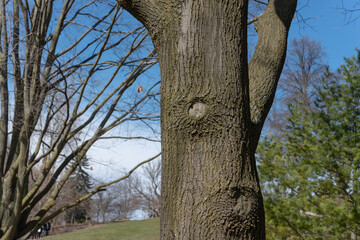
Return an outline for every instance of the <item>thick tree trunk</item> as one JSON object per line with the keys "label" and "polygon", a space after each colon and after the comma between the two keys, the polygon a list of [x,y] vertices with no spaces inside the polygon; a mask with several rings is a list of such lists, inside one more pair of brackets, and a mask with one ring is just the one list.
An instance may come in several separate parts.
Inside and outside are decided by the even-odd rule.
{"label": "thick tree trunk", "polygon": [[187,2],[182,6],[180,20],[175,22],[157,37],[154,42],[158,52],[161,71],[162,83],[162,154],[162,201],[161,216],[166,216],[161,219],[161,239],[262,239],[264,235],[264,224],[261,194],[258,184],[253,152],[250,148],[250,131],[251,125],[249,105],[247,58],[246,37],[247,5],[246,1],[239,1],[230,8],[224,8],[221,0],[216,5],[211,1]]}
{"label": "thick tree trunk", "polygon": [[152,0],[118,0],[120,4],[141,21],[150,32],[159,57],[162,82],[161,92],[162,96],[161,108],[162,150],[162,196],[161,219],[161,240],[176,239],[265,239],[265,225],[263,205],[256,169],[254,154],[263,123],[271,105],[285,56],[288,29],[296,7],[296,1],[273,0],[269,2],[269,7],[259,19],[257,29],[268,34],[259,34],[259,46],[256,50],[249,71],[247,60],[247,18],[248,0],[217,1],[201,0],[156,1]]}

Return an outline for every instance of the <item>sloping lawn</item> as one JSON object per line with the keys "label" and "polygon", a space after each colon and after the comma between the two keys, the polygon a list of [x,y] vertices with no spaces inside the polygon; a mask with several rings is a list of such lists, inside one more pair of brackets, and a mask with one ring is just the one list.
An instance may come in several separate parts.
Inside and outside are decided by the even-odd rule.
{"label": "sloping lawn", "polygon": [[160,227],[159,218],[152,219],[137,221],[130,221],[115,223],[106,224],[98,226],[69,233],[53,236],[48,237],[43,239],[50,240],[160,240]]}

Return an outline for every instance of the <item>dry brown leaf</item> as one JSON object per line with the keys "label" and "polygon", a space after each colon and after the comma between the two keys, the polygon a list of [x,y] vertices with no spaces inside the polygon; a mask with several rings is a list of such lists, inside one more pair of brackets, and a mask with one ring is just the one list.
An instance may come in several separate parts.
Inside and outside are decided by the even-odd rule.
{"label": "dry brown leaf", "polygon": [[139,84],[137,91],[139,93],[142,91],[144,91],[144,88]]}

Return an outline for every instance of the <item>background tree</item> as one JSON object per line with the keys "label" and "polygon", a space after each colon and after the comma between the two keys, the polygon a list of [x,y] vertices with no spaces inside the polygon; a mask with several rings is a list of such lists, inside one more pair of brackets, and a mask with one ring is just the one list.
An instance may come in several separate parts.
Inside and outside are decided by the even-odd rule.
{"label": "background tree", "polygon": [[317,88],[321,82],[321,79],[326,69],[326,65],[324,63],[324,58],[326,54],[320,42],[311,39],[307,36],[303,36],[299,39],[294,38],[291,42],[282,76],[280,83],[280,89],[283,93],[286,102],[293,102],[297,101],[300,102],[306,106],[311,107],[314,96]]}
{"label": "background tree", "polygon": [[[10,240],[24,236],[67,209],[89,198],[97,192],[103,190],[109,183],[96,186],[86,194],[74,202],[57,205],[56,199],[91,147],[100,140],[125,137],[132,137],[121,131],[115,131],[119,126],[127,123],[131,128],[133,121],[148,124],[159,118],[158,112],[154,112],[151,102],[156,100],[158,93],[158,81],[144,81],[140,76],[157,62],[152,47],[147,45],[148,34],[142,26],[132,29],[126,28],[121,7],[106,1],[81,1],[67,0],[63,1],[43,0],[30,1],[18,0],[10,1],[0,0],[0,100],[1,106],[0,129],[0,200],[0,239]],[[29,185],[29,178],[36,169],[38,174],[33,184]],[[111,182],[122,180],[130,175],[127,175]],[[138,139],[143,136],[133,136]]]}
{"label": "background tree", "polygon": [[118,221],[131,218],[135,212],[140,206],[139,201],[136,197],[132,189],[130,189],[128,183],[128,179],[110,186],[109,187],[106,192],[102,192],[96,195],[92,200],[92,208],[91,210],[92,222],[104,223],[109,222]]}
{"label": "background tree", "polygon": [[[90,168],[89,158],[85,156],[80,162],[74,172],[69,178],[66,183],[64,187],[65,189],[66,187],[70,190],[64,193],[64,190],[57,199],[58,204],[64,204],[64,197],[71,199],[69,203],[73,202],[80,198],[83,195],[88,194],[92,187],[93,187],[93,183],[90,176],[88,172]],[[90,210],[91,202],[90,204],[91,199],[87,199],[87,200],[72,208],[65,211],[65,219],[67,223],[82,223],[90,219],[90,214],[91,208]]]}
{"label": "background tree", "polygon": [[311,39],[307,36],[304,36],[299,39],[294,38],[290,43],[284,69],[280,79],[275,101],[268,118],[268,128],[272,133],[276,133],[280,135],[286,125],[288,114],[287,107],[289,104],[300,103],[311,108],[315,107],[314,104],[314,96],[317,88],[321,82],[321,79],[327,70],[327,66],[325,64],[325,58],[326,54],[320,42]]}
{"label": "background tree", "polygon": [[263,125],[273,100],[278,80],[285,60],[288,31],[295,12],[297,0],[270,0],[265,3],[266,7],[264,12],[252,21],[258,34],[257,46],[248,64],[247,45],[248,0],[215,1],[199,0],[175,0],[171,1],[137,0],[117,0],[120,4],[148,28],[159,58],[162,82],[161,87],[162,177],[161,239],[265,239],[264,214],[254,155]]}
{"label": "background tree", "polygon": [[129,184],[127,183],[131,180],[130,179],[126,179],[125,181],[120,182],[115,185],[112,186],[113,191],[113,195],[117,196],[116,197],[112,203],[110,210],[113,216],[113,219],[118,220],[130,219],[135,216],[134,215],[136,211],[140,209],[140,202],[136,195],[134,189],[129,188]]}
{"label": "background tree", "polygon": [[[136,216],[133,214],[142,214],[148,217],[159,217],[160,215],[159,211],[160,207],[161,167],[161,162],[159,160],[143,165],[141,170],[133,174],[125,180],[115,184],[109,187],[106,192],[102,192],[100,193],[92,199],[92,219],[93,221],[102,223],[107,222],[117,221],[130,218]],[[136,213],[137,210],[141,210],[141,212]]]}
{"label": "background tree", "polygon": [[128,183],[128,188],[133,190],[134,196],[137,200],[140,208],[147,213],[148,217],[160,217],[160,210],[161,188],[161,161],[155,161],[147,164],[142,167],[142,172],[133,174],[128,181],[124,182],[124,184]]}
{"label": "background tree", "polygon": [[298,104],[290,107],[290,116],[284,140],[280,141],[277,137],[272,136],[264,139],[259,146],[259,170],[262,182],[269,234],[274,239],[358,239],[360,232],[360,209],[358,204],[360,200],[359,183],[360,178],[359,145],[360,134],[359,130],[360,112],[360,51],[357,55],[346,59],[346,63],[339,68],[340,79],[334,79],[332,75],[326,75],[316,95],[316,101],[317,111],[312,112],[309,106]]}
{"label": "background tree", "polygon": [[133,217],[139,217],[135,215],[137,210],[141,210],[143,207],[142,200],[137,193],[136,189],[133,188],[133,179],[140,179],[137,173],[133,173],[130,177],[120,182],[114,184],[108,187],[106,192],[102,192],[96,195],[92,200],[92,222],[98,222],[102,223],[109,222],[118,221],[126,219],[130,219]]}

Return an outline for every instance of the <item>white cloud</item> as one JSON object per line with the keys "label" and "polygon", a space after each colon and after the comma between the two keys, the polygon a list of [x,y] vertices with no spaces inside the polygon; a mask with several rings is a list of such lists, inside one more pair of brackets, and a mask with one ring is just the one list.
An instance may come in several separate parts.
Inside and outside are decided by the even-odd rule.
{"label": "white cloud", "polygon": [[157,154],[161,151],[161,144],[157,142],[141,141],[124,141],[110,142],[104,143],[94,146],[89,150],[87,155],[90,159],[92,171],[89,172],[94,178],[103,181],[107,181],[122,177],[124,170],[128,171],[140,162],[152,157]]}

